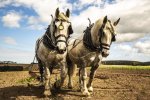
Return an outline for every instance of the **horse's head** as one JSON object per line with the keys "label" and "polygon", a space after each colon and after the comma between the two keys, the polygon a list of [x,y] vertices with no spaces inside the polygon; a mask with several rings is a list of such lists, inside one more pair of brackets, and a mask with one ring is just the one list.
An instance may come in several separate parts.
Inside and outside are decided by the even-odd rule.
{"label": "horse's head", "polygon": [[106,16],[102,19],[100,19],[97,21],[96,22],[94,25],[95,27],[94,26],[93,31],[96,32],[95,37],[95,38],[92,39],[96,39],[96,43],[95,44],[100,46],[102,54],[103,57],[107,57],[109,55],[109,51],[112,41],[113,43],[116,39],[115,37],[116,35],[115,28],[118,23],[119,23],[120,19],[120,18],[116,21],[112,23],[111,21],[107,19],[107,16]]}
{"label": "horse's head", "polygon": [[74,33],[73,32],[72,28],[71,23],[69,20],[70,13],[69,9],[67,9],[66,14],[62,13],[60,13],[59,8],[57,8],[55,14],[55,16],[52,20],[50,27],[51,33],[54,39],[53,39],[55,42],[57,49],[59,53],[64,53],[66,51],[67,43],[68,37],[69,39],[70,34]]}

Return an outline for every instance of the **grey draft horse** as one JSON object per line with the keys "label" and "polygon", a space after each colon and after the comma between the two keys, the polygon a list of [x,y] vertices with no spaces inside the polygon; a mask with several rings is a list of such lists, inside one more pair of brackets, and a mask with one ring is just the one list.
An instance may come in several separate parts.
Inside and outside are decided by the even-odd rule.
{"label": "grey draft horse", "polygon": [[60,13],[59,8],[57,8],[55,14],[54,19],[52,16],[52,20],[45,33],[42,37],[43,38],[38,39],[36,43],[36,56],[38,63],[39,68],[41,76],[41,81],[44,85],[45,89],[44,90],[44,94],[45,96],[49,96],[51,95],[50,88],[50,71],[53,67],[58,66],[60,66],[61,71],[60,75],[61,79],[61,83],[59,84],[63,85],[64,80],[64,76],[65,78],[67,74],[65,67],[66,69],[66,65],[67,43],[69,37],[73,32],[72,28],[71,23],[69,20],[70,13],[69,9],[67,9],[66,14],[62,13]]}
{"label": "grey draft horse", "polygon": [[[68,74],[69,78],[68,84],[68,88],[72,88],[73,86],[72,78],[76,69],[76,64],[78,68],[79,66],[79,81],[80,87],[82,94],[87,96],[91,94],[88,92],[92,92],[93,91],[92,82],[94,78],[95,74],[95,73],[101,62],[102,58],[103,57],[107,57],[109,54],[109,50],[112,43],[115,39],[116,32],[115,31],[115,27],[118,23],[120,19],[120,17],[116,22],[112,23],[109,19],[108,21],[107,16],[106,16],[102,19],[97,20],[94,24],[90,24],[90,26],[84,31],[84,35],[82,40],[71,40],[69,43],[67,57]],[[86,81],[87,77],[87,73],[86,68],[87,66],[91,66],[91,69],[88,84]]]}

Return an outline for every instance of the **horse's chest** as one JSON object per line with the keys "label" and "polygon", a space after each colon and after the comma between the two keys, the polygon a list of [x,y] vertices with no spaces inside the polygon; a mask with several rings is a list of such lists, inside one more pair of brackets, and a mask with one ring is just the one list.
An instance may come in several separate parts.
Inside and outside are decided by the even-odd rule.
{"label": "horse's chest", "polygon": [[87,66],[90,66],[93,61],[95,60],[96,56],[97,55],[95,55],[85,58],[85,63],[86,61]]}
{"label": "horse's chest", "polygon": [[93,56],[89,58],[90,62],[93,62],[95,58],[95,56]]}
{"label": "horse's chest", "polygon": [[80,57],[76,57],[76,59],[74,56],[72,60],[77,64],[80,66],[81,65],[90,66],[93,61],[94,61],[96,57],[96,53],[92,53],[88,54],[84,56]]}
{"label": "horse's chest", "polygon": [[49,52],[48,57],[49,60],[54,62],[58,62],[63,60],[65,58],[65,54],[59,54],[56,52]]}

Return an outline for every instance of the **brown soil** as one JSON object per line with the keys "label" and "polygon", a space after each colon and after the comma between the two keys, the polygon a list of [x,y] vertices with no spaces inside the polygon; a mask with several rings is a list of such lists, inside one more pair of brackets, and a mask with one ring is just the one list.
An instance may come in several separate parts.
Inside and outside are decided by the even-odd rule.
{"label": "brown soil", "polygon": [[[125,70],[99,69],[96,75],[93,83],[94,91],[91,95],[90,97],[84,97],[79,90],[78,79],[77,75],[74,79],[74,86],[73,90],[72,90],[67,89],[67,87],[66,82],[62,89],[60,90],[53,89],[51,90],[53,94],[51,97],[44,97],[42,94],[44,88],[33,85],[28,85],[31,84],[37,84],[38,82],[37,80],[33,80],[27,71],[7,72],[0,72],[0,100],[23,100],[34,100],[38,99],[47,100],[51,99],[56,100],[85,100],[83,99],[90,100],[150,100],[150,71],[146,70]],[[56,76],[57,74],[58,76],[58,71],[55,70],[51,80],[52,80],[52,84],[54,83]]]}

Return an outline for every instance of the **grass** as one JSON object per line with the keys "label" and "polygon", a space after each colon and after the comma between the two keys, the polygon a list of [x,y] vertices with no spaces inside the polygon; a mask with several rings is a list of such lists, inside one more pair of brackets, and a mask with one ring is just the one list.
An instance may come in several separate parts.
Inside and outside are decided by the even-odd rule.
{"label": "grass", "polygon": [[17,82],[18,83],[22,83],[23,84],[28,83],[32,83],[30,82],[35,81],[35,78],[31,77],[23,79],[22,79]]}
{"label": "grass", "polygon": [[150,70],[150,66],[139,66],[125,65],[101,65],[100,68],[105,69],[122,69],[135,70]]}

